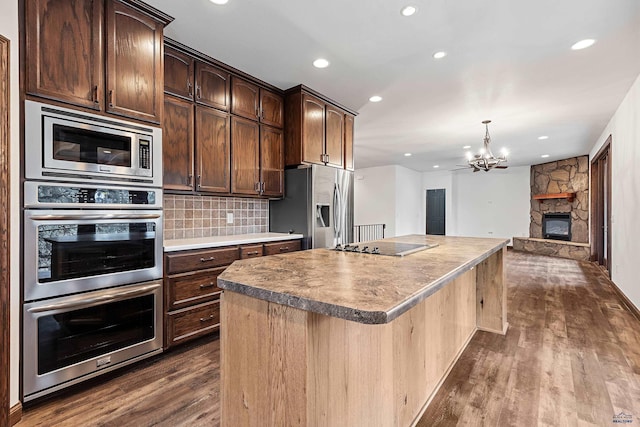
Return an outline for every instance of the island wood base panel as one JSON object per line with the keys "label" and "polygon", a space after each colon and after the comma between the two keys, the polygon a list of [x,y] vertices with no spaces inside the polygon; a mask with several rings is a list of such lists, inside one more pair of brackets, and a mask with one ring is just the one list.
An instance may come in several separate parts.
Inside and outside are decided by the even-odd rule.
{"label": "island wood base panel", "polygon": [[476,330],[476,270],[471,270],[459,276],[450,283],[390,323],[378,325],[367,325],[272,303],[227,291],[223,294],[221,342],[221,425],[306,426],[344,425],[355,426],[407,426],[416,422],[432,395]]}

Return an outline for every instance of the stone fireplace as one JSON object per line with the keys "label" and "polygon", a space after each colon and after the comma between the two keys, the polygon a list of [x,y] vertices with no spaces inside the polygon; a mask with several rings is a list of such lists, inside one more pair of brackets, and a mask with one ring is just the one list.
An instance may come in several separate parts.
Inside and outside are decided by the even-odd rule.
{"label": "stone fireplace", "polygon": [[548,255],[584,260],[588,260],[590,255],[588,222],[589,218],[589,169],[588,156],[582,156],[531,166],[530,185],[531,193],[529,238],[513,238],[514,249]]}

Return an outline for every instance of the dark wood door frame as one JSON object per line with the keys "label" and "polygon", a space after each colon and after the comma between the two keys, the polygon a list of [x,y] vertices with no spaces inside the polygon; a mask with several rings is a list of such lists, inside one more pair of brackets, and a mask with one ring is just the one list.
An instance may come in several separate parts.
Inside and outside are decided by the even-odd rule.
{"label": "dark wood door frame", "polygon": [[9,426],[10,400],[9,392],[10,384],[10,294],[9,253],[9,216],[10,212],[9,197],[10,193],[9,166],[9,151],[10,87],[9,83],[10,71],[9,57],[10,47],[9,40],[0,35],[0,206],[4,207],[0,211],[0,330],[0,426]]}
{"label": "dark wood door frame", "polygon": [[610,134],[601,148],[591,161],[591,259],[607,269],[610,277],[612,268],[611,245],[611,202],[612,188],[611,177],[612,173],[611,162],[611,153],[612,137]]}

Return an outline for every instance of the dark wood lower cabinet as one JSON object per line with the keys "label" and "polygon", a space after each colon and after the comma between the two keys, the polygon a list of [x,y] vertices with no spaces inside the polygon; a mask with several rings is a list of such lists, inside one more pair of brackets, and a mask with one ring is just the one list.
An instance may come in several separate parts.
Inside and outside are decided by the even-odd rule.
{"label": "dark wood lower cabinet", "polygon": [[220,323],[219,299],[187,308],[178,310],[167,314],[166,343],[168,347],[183,342],[200,337],[219,329]]}
{"label": "dark wood lower cabinet", "polygon": [[165,349],[217,331],[220,326],[220,297],[223,291],[217,287],[217,278],[230,264],[239,259],[246,259],[301,250],[301,240],[288,240],[278,242],[260,243],[170,252],[165,253],[164,297],[165,315]]}

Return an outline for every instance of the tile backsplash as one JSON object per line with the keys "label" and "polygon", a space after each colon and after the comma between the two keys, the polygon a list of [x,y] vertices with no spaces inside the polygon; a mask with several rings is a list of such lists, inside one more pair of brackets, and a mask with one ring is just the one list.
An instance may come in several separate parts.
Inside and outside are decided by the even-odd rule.
{"label": "tile backsplash", "polygon": [[[164,240],[200,237],[218,236],[268,232],[269,227],[268,212],[269,207],[268,200],[228,197],[176,195],[164,195]],[[230,212],[233,216],[233,224],[227,224],[227,216]]]}

